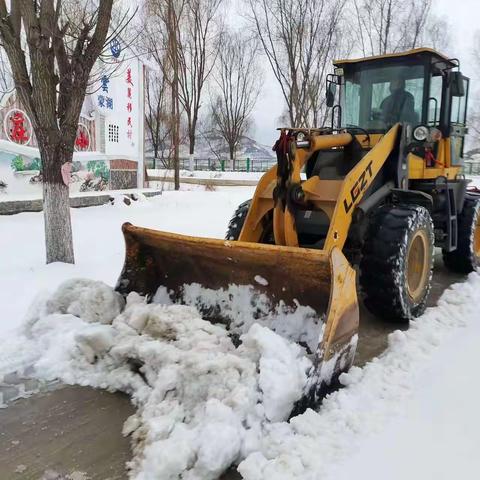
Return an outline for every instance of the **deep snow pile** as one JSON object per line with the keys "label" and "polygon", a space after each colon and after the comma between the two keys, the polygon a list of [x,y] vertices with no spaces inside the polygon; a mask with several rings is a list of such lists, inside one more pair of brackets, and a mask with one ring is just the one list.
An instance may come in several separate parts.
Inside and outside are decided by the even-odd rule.
{"label": "deep snow pile", "polygon": [[138,410],[124,425],[124,434],[132,434],[134,458],[130,463],[133,477],[139,479],[200,479],[214,479],[233,463],[237,463],[260,448],[263,426],[269,422],[281,422],[287,419],[295,401],[300,398],[310,364],[302,348],[258,324],[251,324],[241,337],[242,343],[236,349],[225,327],[204,321],[194,307],[176,305],[146,304],[143,298],[133,292],[129,295],[125,306],[122,298],[104,283],[85,280],[70,280],[61,285],[52,297],[37,303],[31,312],[25,332],[29,339],[29,347],[38,353],[35,365],[36,375],[46,379],[60,378],[65,382],[124,391],[130,395]]}

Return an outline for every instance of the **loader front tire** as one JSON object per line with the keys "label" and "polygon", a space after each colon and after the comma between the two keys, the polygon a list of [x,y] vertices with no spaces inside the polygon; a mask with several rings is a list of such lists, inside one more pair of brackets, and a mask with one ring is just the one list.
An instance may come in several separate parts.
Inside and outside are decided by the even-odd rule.
{"label": "loader front tire", "polygon": [[423,207],[406,205],[392,206],[381,206],[372,216],[367,231],[360,264],[360,283],[364,296],[365,306],[374,314],[385,319],[400,322],[407,322],[423,313],[431,286],[434,252],[434,233],[432,220],[428,210]]}
{"label": "loader front tire", "polygon": [[231,219],[228,225],[225,240],[238,240],[246,218],[249,209],[251,204],[251,198],[238,206]]}
{"label": "loader front tire", "polygon": [[480,199],[466,197],[462,211],[458,217],[458,238],[457,249],[451,252],[443,251],[443,260],[446,267],[453,272],[467,274],[480,267]]}

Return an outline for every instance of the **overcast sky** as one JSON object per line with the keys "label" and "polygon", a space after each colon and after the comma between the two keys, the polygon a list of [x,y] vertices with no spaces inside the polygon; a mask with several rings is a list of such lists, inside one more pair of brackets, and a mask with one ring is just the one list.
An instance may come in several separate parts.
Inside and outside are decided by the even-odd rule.
{"label": "overcast sky", "polygon": [[[463,73],[472,78],[472,82],[476,81],[471,59],[471,54],[473,46],[473,39],[475,31],[480,29],[480,0],[434,0],[434,13],[443,16],[450,24],[451,45],[448,53],[460,59]],[[262,56],[261,64],[265,72],[265,79],[261,93],[253,115],[254,123],[250,135],[258,141],[267,145],[272,145],[278,135],[276,128],[281,126],[278,119],[283,110],[283,103],[280,90],[271,72],[267,59]]]}

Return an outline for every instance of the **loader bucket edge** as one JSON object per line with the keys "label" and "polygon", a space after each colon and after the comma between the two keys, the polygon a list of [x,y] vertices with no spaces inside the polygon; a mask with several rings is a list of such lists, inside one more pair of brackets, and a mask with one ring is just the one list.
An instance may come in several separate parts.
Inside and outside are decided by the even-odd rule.
{"label": "loader bucket edge", "polygon": [[[160,285],[176,293],[180,293],[181,287],[185,284],[197,283],[209,289],[227,288],[230,284],[251,285],[261,293],[265,293],[276,302],[282,300],[289,305],[295,305],[295,299],[302,305],[309,305],[320,314],[325,315],[330,297],[331,271],[328,255],[318,250],[198,237],[193,237],[137,227],[127,223],[122,226],[126,244],[126,258],[116,289],[124,295],[132,291],[149,296],[154,294]],[[264,285],[255,281],[255,277],[264,279],[269,283]],[[306,304],[301,300],[309,300]]]}
{"label": "loader bucket edge", "polygon": [[353,363],[357,344],[359,321],[359,308],[356,287],[356,273],[343,254],[338,248],[334,248],[331,254],[332,286],[324,335],[316,353],[313,366],[308,374],[308,378],[303,397],[297,401],[292,413],[292,417],[302,413],[308,408],[315,408],[320,404],[323,398],[331,389],[331,384],[336,381],[341,373],[348,370]]}

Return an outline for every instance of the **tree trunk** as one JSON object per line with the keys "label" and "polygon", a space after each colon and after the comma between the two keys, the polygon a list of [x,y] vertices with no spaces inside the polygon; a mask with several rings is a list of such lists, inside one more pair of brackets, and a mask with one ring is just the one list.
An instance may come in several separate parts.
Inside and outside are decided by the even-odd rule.
{"label": "tree trunk", "polygon": [[192,155],[194,154],[195,142],[195,132],[194,128],[190,129],[189,130],[189,154]]}
{"label": "tree trunk", "polygon": [[72,161],[72,155],[62,151],[60,148],[43,148],[39,146],[42,163],[43,189],[43,204],[46,250],[46,258],[47,264],[54,262],[74,263],[74,254],[70,213],[69,192],[69,186],[64,183],[62,178],[61,167],[64,163]]}
{"label": "tree trunk", "polygon": [[195,133],[193,128],[189,132],[189,167],[190,171],[194,171],[194,158],[195,138]]}
{"label": "tree trunk", "polygon": [[235,149],[234,145],[230,144],[229,147],[230,160],[231,170],[234,171],[235,169],[235,161],[234,159]]}
{"label": "tree trunk", "polygon": [[172,137],[173,151],[174,173],[174,186],[175,190],[180,190],[179,159],[179,139],[180,135],[179,128],[179,89],[178,64],[177,26],[174,9],[173,0],[168,0],[168,30],[169,40],[170,58],[172,69],[171,98],[172,122]]}
{"label": "tree trunk", "polygon": [[175,124],[175,181],[175,190],[180,190],[180,161],[179,157],[180,139],[180,114],[179,105],[178,82],[178,76],[175,85],[175,101],[176,105]]}
{"label": "tree trunk", "polygon": [[180,176],[179,172],[180,168],[179,157],[179,136],[178,113],[177,109],[178,105],[178,81],[174,80],[172,86],[172,119],[173,125],[172,132],[173,154],[174,178],[174,189],[179,191],[180,187]]}
{"label": "tree trunk", "polygon": [[153,146],[154,152],[154,156],[153,169],[156,169],[157,167],[157,161],[159,148],[158,147],[155,143]]}

